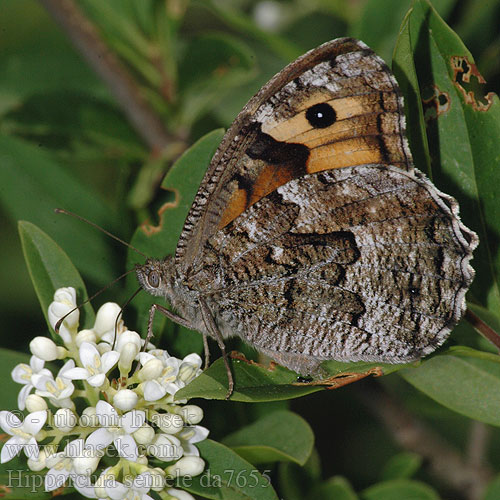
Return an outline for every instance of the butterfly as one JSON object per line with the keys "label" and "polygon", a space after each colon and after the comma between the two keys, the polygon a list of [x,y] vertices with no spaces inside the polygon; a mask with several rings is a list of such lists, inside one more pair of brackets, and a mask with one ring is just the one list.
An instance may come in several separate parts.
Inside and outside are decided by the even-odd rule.
{"label": "butterfly", "polygon": [[[440,191],[414,166],[405,134],[403,101],[397,82],[386,64],[365,43],[349,38],[341,38],[326,43],[298,58],[273,77],[245,106],[226,133],[209,166],[186,219],[174,256],[149,260],[135,268],[140,285],[151,294],[165,298],[175,312],[157,304],[151,308],[149,330],[156,310],[178,323],[203,334],[217,340],[226,361],[223,339],[236,335],[278,363],[303,375],[318,374],[323,360],[403,363],[424,357],[443,343],[465,310],[465,294],[475,275],[469,262],[479,239],[459,219],[457,201]],[[229,370],[229,394],[234,386]]]}

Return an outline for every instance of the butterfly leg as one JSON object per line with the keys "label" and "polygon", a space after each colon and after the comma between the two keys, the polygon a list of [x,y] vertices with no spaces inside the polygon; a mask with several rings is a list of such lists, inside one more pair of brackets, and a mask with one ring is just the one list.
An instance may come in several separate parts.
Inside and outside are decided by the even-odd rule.
{"label": "butterfly leg", "polygon": [[229,364],[224,342],[221,334],[215,322],[208,306],[204,300],[200,297],[199,301],[202,317],[205,327],[209,334],[215,338],[221,351],[227,372],[228,382],[228,390],[226,395],[226,399],[229,399],[233,392],[234,388],[234,380],[230,365]]}
{"label": "butterfly leg", "polygon": [[204,333],[202,334],[203,340],[204,351],[205,359],[205,363],[204,370],[205,370],[209,367],[210,363],[210,354],[207,335],[208,334]]}
{"label": "butterfly leg", "polygon": [[175,323],[176,323],[189,329],[194,329],[190,322],[172,312],[165,307],[158,304],[153,304],[150,309],[149,313],[149,317],[147,331],[147,335],[145,344],[145,348],[150,340],[153,336],[153,323],[155,312],[157,311],[159,312]]}

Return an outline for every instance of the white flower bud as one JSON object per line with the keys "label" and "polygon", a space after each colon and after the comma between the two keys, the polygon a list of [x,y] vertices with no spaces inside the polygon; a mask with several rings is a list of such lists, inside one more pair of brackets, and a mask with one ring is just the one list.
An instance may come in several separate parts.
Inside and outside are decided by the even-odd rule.
{"label": "white flower bud", "polygon": [[132,390],[128,389],[121,389],[114,395],[113,400],[113,405],[117,408],[124,411],[128,411],[134,408],[137,403],[138,399],[138,395]]}
{"label": "white flower bud", "polygon": [[151,475],[152,480],[151,489],[154,491],[160,491],[164,488],[166,483],[165,480],[165,473],[162,469],[157,467],[158,468],[150,469],[149,471]]}
{"label": "white flower bud", "polygon": [[121,309],[119,305],[115,303],[109,302],[100,307],[97,313],[95,323],[93,329],[99,339],[103,334],[115,328],[116,319],[120,313]]}
{"label": "white flower bud", "polygon": [[100,426],[98,418],[96,414],[96,408],[91,406],[84,409],[80,417],[79,422],[80,427],[96,427]]}
{"label": "white flower bud", "polygon": [[158,414],[158,413],[152,416],[151,421],[159,427],[164,433],[169,434],[175,434],[183,428],[184,424],[182,417],[178,415],[168,413]]}
{"label": "white flower bud", "polygon": [[118,364],[119,369],[122,376],[128,374],[131,368],[133,362],[140,350],[140,348],[134,343],[130,342],[124,345],[123,345],[120,351],[120,356]]}
{"label": "white flower bud", "polygon": [[147,453],[163,461],[171,461],[181,458],[184,452],[181,442],[177,437],[167,434],[157,434],[152,444],[148,448]]}
{"label": "white flower bud", "polygon": [[39,358],[45,361],[52,361],[58,358],[58,354],[59,354],[57,345],[50,339],[46,337],[38,336],[31,341],[29,346],[32,353]]}
{"label": "white flower bud", "polygon": [[106,486],[108,486],[111,481],[115,480],[115,476],[111,474],[104,473],[99,476],[99,477],[96,481],[94,487],[94,491],[98,499],[110,498],[109,497],[106,491]]}
{"label": "white flower bud", "polygon": [[[178,500],[195,500],[195,499],[192,495],[187,492],[186,491],[173,488],[171,488],[166,490],[167,494],[171,496],[173,499]],[[161,491],[159,490],[153,490],[156,491]]]}
{"label": "white flower bud", "polygon": [[95,334],[93,330],[86,329],[79,331],[76,336],[75,343],[76,341],[76,346],[79,348],[83,342],[95,343],[97,339]]}
{"label": "white flower bud", "polygon": [[78,309],[74,310],[71,314],[66,317],[67,314],[76,307],[76,293],[73,287],[59,288],[54,295],[54,301],[49,305],[48,312],[49,323],[54,329],[59,320],[64,317],[65,318],[59,328],[59,334],[66,345],[72,342],[72,335],[76,333],[80,314]]}
{"label": "white flower bud", "polygon": [[27,398],[25,402],[25,406],[29,413],[42,410],[47,410],[48,406],[45,400],[41,397],[35,394],[30,394]]}
{"label": "white flower bud", "polygon": [[100,456],[97,454],[95,449],[83,449],[81,455],[73,459],[73,468],[77,475],[78,474],[85,475],[89,476],[96,470],[100,460]]}
{"label": "white flower bud", "polygon": [[197,424],[202,420],[204,415],[203,410],[199,406],[193,405],[186,405],[181,407],[179,412],[182,417],[187,424],[193,425]]}
{"label": "white flower bud", "polygon": [[142,346],[141,338],[139,334],[134,331],[126,330],[119,335],[117,342],[116,350],[120,352],[126,344],[132,343],[137,346],[139,352]]}
{"label": "white flower bud", "polygon": [[146,362],[144,366],[139,370],[138,375],[140,381],[145,381],[154,379],[160,376],[163,369],[163,365],[162,361],[156,358],[153,358]]}
{"label": "white flower bud", "polygon": [[146,465],[148,464],[148,460],[146,456],[144,455],[139,455],[136,460],[136,463],[142,465]]}
{"label": "white flower bud", "polygon": [[202,364],[201,358],[197,353],[193,353],[186,356],[183,360],[180,367],[178,375],[178,379],[187,384],[201,372],[200,368]]}
{"label": "white flower bud", "polygon": [[54,414],[54,424],[56,428],[65,433],[70,432],[74,428],[77,423],[77,418],[73,412],[68,408],[61,408]]}
{"label": "white flower bud", "polygon": [[112,350],[112,346],[106,342],[101,342],[96,346],[100,355],[102,356],[103,354]]}
{"label": "white flower bud", "polygon": [[53,450],[49,447],[45,448],[46,447],[41,447],[39,454],[37,459],[29,458],[27,462],[28,467],[33,471],[37,472],[40,471],[46,467],[46,460],[48,456],[52,454]]}
{"label": "white flower bud", "polygon": [[193,456],[187,456],[181,458],[174,464],[166,468],[166,474],[172,476],[176,477],[183,476],[194,476],[198,475],[202,473],[205,467],[205,463],[203,459],[199,457]]}
{"label": "white flower bud", "polygon": [[155,431],[151,426],[146,423],[144,423],[138,430],[133,433],[133,436],[136,442],[140,444],[146,445],[150,444],[153,440],[155,436]]}

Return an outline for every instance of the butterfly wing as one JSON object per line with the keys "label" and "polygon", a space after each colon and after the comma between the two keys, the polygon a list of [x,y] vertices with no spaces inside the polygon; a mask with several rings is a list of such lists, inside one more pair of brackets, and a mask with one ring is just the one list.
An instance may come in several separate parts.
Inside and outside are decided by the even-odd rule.
{"label": "butterfly wing", "polygon": [[469,263],[474,236],[457,221],[457,202],[439,192],[428,180],[391,166],[369,165],[351,167],[310,174],[287,183],[249,208],[243,217],[239,217],[210,238],[204,249],[205,265],[192,279],[192,286],[209,293],[207,299],[224,334],[237,333],[248,342],[286,366],[302,373],[311,373],[323,359],[403,362],[417,359],[431,352],[443,342],[462,314],[465,293],[474,275]]}
{"label": "butterfly wing", "polygon": [[176,266],[183,270],[199,265],[203,258],[199,250],[210,236],[233,220],[254,203],[290,180],[312,172],[363,164],[391,164],[410,171],[412,167],[411,156],[406,142],[403,105],[397,83],[385,63],[363,43],[349,38],[342,38],[327,43],[307,53],[283,69],[248,102],[229,129],[213,158],[187,217],[176,251]]}
{"label": "butterfly wing", "polygon": [[397,83],[384,62],[361,42],[342,38],[319,47],[285,68],[248,103],[225,137],[212,162],[188,216],[176,253],[176,265],[185,277],[186,286],[204,297],[223,336],[236,334],[289,368],[311,374],[322,359],[402,362],[422,357],[442,343],[464,309],[464,296],[474,274],[469,262],[478,238],[459,222],[457,202],[440,192],[414,168],[406,142],[403,109]]}

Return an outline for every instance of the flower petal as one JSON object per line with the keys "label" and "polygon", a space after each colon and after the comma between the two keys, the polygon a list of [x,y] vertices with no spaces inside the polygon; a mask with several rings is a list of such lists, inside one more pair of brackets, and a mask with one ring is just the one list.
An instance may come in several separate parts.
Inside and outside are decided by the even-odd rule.
{"label": "flower petal", "polygon": [[113,442],[113,436],[108,430],[104,428],[100,428],[90,434],[86,440],[86,446],[97,451],[103,450]]}
{"label": "flower petal", "polygon": [[116,351],[108,351],[103,354],[101,360],[102,365],[101,368],[102,373],[107,373],[117,362],[120,356],[120,353]]}
{"label": "flower petal", "polygon": [[39,449],[38,444],[35,438],[33,437],[29,439],[29,440],[23,447],[24,452],[27,457],[33,460],[37,460],[39,456]]}
{"label": "flower petal", "polygon": [[47,410],[40,410],[27,415],[23,423],[22,428],[24,431],[30,434],[35,435],[41,430],[45,423],[47,419]]}
{"label": "flower petal", "polygon": [[104,383],[106,378],[104,373],[99,373],[88,378],[87,380],[89,384],[96,388],[101,387]]}
{"label": "flower petal", "polygon": [[79,367],[75,367],[66,371],[64,374],[65,378],[67,378],[71,380],[81,380],[85,379],[90,376],[90,373],[84,368]]}
{"label": "flower petal", "polygon": [[78,475],[70,472],[70,476],[74,487],[82,496],[89,498],[97,498],[97,495],[95,493],[94,485],[92,485],[91,477],[83,475]]}
{"label": "flower petal", "polygon": [[18,406],[20,410],[24,410],[25,406],[26,400],[31,391],[34,387],[31,383],[27,383],[29,384],[24,385],[20,391],[18,395]]}
{"label": "flower petal", "polygon": [[179,436],[182,439],[184,439],[191,443],[196,443],[205,439],[206,439],[209,434],[209,430],[202,426],[196,425],[192,425],[184,428],[181,432]]}
{"label": "flower petal", "polygon": [[81,362],[84,367],[89,366],[95,366],[96,362],[96,359],[100,359],[100,355],[95,345],[88,342],[82,342],[79,351],[80,358]]}
{"label": "flower petal", "polygon": [[96,414],[102,427],[106,427],[111,426],[115,426],[119,425],[119,418],[118,414],[113,406],[109,403],[105,401],[100,400],[96,406]]}
{"label": "flower petal", "polygon": [[153,484],[153,478],[150,472],[146,470],[146,472],[140,474],[135,477],[132,483],[132,489],[140,493],[145,494],[150,490]]}
{"label": "flower petal", "polygon": [[129,491],[127,487],[118,481],[114,480],[106,479],[106,485],[105,490],[109,497],[113,500],[119,500],[124,499]]}
{"label": "flower petal", "polygon": [[22,444],[20,442],[19,438],[13,437],[6,442],[3,446],[1,450],[0,457],[0,463],[5,463],[9,461],[17,455],[22,448]]}
{"label": "flower petal", "polygon": [[132,436],[128,435],[124,435],[114,438],[114,444],[120,456],[129,460],[133,461],[137,461],[138,455],[138,451],[136,443]]}
{"label": "flower petal", "polygon": [[165,396],[167,392],[165,388],[156,380],[152,380],[146,382],[144,386],[144,399],[147,401],[155,401],[160,399]]}
{"label": "flower petal", "polygon": [[124,415],[121,420],[121,424],[124,430],[129,434],[133,433],[141,427],[144,423],[146,419],[145,412],[140,410],[132,410]]}
{"label": "flower petal", "polygon": [[22,426],[22,422],[14,413],[4,410],[0,412],[0,427],[6,432],[10,435],[13,435],[13,429],[18,429]]}
{"label": "flower petal", "polygon": [[69,475],[69,471],[64,468],[60,469],[52,468],[47,473],[45,477],[45,491],[51,491],[55,490],[60,487],[65,483],[67,478]]}
{"label": "flower petal", "polygon": [[[28,384],[30,381],[32,371],[31,367],[24,363],[20,363],[14,367],[14,368],[11,372],[11,377],[16,383],[23,384]],[[32,356],[33,359],[36,356]]]}

